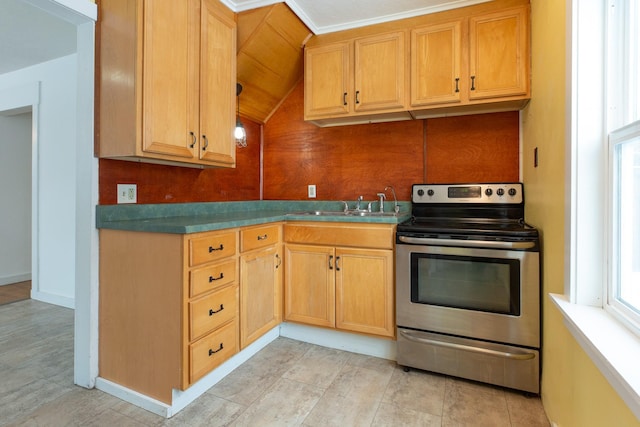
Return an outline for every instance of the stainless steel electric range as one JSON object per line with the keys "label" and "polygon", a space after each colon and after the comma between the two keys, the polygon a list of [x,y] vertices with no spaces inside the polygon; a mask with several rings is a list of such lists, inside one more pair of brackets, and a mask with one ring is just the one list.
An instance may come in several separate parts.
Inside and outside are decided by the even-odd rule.
{"label": "stainless steel electric range", "polygon": [[470,184],[414,184],[412,190],[412,219],[398,225],[396,237],[396,278],[397,360],[400,365],[427,370],[539,394],[540,358],[540,277],[539,256],[540,249],[538,231],[524,221],[524,191],[522,183],[474,183]]}

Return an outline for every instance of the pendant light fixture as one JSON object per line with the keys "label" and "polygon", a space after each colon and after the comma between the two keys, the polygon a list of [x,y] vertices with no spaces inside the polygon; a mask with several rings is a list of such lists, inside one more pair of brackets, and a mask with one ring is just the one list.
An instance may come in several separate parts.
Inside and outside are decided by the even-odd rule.
{"label": "pendant light fixture", "polygon": [[243,89],[243,86],[239,83],[237,83],[236,91],[237,103],[237,108],[236,125],[234,133],[236,146],[242,148],[247,146],[246,132],[240,118],[239,111],[239,96]]}

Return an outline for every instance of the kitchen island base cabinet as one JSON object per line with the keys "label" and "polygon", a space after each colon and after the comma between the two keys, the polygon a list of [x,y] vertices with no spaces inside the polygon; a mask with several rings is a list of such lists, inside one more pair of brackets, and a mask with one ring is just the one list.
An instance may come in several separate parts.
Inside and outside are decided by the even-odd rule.
{"label": "kitchen island base cabinet", "polygon": [[[185,390],[197,380],[239,351],[237,259],[237,229],[200,233],[190,235],[138,232],[102,229],[100,233],[99,360],[99,377],[167,404],[171,404],[173,390]],[[215,280],[223,276],[227,272],[226,280]]]}
{"label": "kitchen island base cabinet", "polygon": [[285,226],[285,320],[290,321],[386,337],[395,337],[394,288],[393,226],[373,224],[348,224],[292,223]]}

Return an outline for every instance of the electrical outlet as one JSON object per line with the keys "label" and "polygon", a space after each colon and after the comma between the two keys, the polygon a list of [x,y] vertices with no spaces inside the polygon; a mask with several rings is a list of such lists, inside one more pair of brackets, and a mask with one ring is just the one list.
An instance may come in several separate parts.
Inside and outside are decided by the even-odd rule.
{"label": "electrical outlet", "polygon": [[117,184],[117,204],[124,204],[137,203],[137,184]]}
{"label": "electrical outlet", "polygon": [[316,185],[308,185],[308,198],[316,198]]}

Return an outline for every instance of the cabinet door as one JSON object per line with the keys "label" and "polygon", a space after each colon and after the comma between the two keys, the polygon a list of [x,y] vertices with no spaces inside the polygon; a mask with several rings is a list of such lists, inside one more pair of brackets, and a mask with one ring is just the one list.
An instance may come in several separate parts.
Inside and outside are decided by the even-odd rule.
{"label": "cabinet door", "polygon": [[335,327],[335,259],[334,248],[330,247],[291,244],[286,244],[285,249],[285,320],[321,326]]}
{"label": "cabinet door", "polygon": [[395,335],[394,296],[393,250],[366,250],[358,249],[336,248],[336,327],[340,329],[377,335],[391,337]]}
{"label": "cabinet door", "polygon": [[395,33],[363,38],[355,40],[354,45],[355,59],[354,63],[355,75],[355,112],[383,110],[403,109],[405,105],[405,65],[406,55],[405,32],[395,32]]}
{"label": "cabinet door", "polygon": [[279,253],[278,246],[268,248],[242,255],[240,259],[241,267],[240,279],[241,287],[240,295],[241,303],[241,329],[240,333],[242,349],[251,343],[280,323],[282,318],[282,259]]}
{"label": "cabinet door", "polygon": [[[456,103],[461,102],[461,66],[462,50],[461,21],[423,27],[411,31],[411,105],[415,107],[435,104]],[[465,88],[469,88],[465,81]]]}
{"label": "cabinet door", "polygon": [[469,22],[470,38],[470,100],[489,98],[529,95],[529,50],[528,7],[522,7],[471,17]]}
{"label": "cabinet door", "polygon": [[200,43],[200,91],[193,96],[200,99],[200,138],[199,158],[208,162],[227,167],[235,167],[235,142],[233,134],[235,126],[236,79],[236,24],[232,14],[226,12],[217,0],[202,0],[200,19],[201,36]]}
{"label": "cabinet door", "polygon": [[191,81],[197,74],[197,58],[190,58],[191,50],[186,48],[193,40],[192,32],[197,21],[193,22],[193,1],[148,0],[144,2],[143,50],[142,66],[143,70],[142,97],[143,112],[142,123],[142,150],[146,153],[171,156],[177,159],[190,160],[194,158],[194,150],[189,133],[191,105]]}
{"label": "cabinet door", "polygon": [[350,42],[344,42],[325,46],[311,47],[305,50],[304,102],[305,106],[305,119],[317,117],[338,116],[348,114],[353,108],[350,104],[354,98],[352,91],[352,71],[350,67]]}

